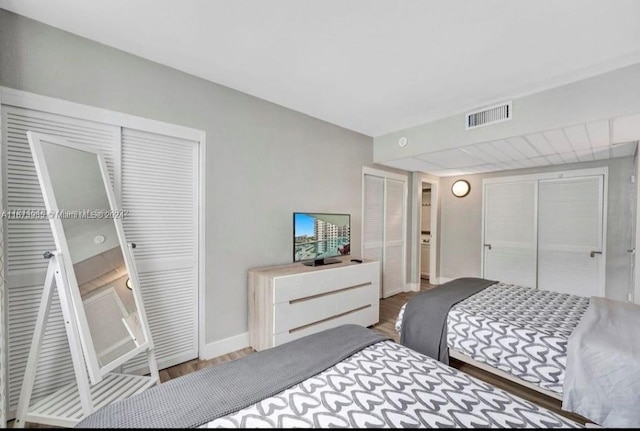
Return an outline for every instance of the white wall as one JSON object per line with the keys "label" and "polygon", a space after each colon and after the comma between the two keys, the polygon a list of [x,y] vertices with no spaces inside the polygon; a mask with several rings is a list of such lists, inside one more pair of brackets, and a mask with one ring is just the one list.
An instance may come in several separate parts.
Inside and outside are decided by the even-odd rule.
{"label": "white wall", "polygon": [[206,274],[205,310],[207,343],[245,333],[247,329],[247,270],[253,267],[292,262],[292,215],[293,211],[351,213],[353,254],[360,255],[361,205],[361,166],[372,164],[372,139],[359,134],[193,76],[53,28],[0,9],[0,85],[120,112],[204,130],[207,134],[206,169],[206,225],[204,266]]}
{"label": "white wall", "polygon": [[[441,206],[440,241],[440,276],[446,278],[454,278],[466,276],[479,277],[481,273],[482,193],[482,179],[495,177],[605,166],[609,166],[609,180],[607,223],[606,292],[608,298],[626,301],[629,289],[630,259],[627,249],[631,248],[634,240],[631,233],[633,219],[631,202],[635,187],[630,181],[635,169],[633,157],[626,157],[596,162],[581,163],[537,169],[514,170],[496,173],[443,178],[440,180],[442,193],[440,198]],[[450,191],[452,183],[459,178],[467,179],[471,186],[471,192],[464,198],[455,198]]]}

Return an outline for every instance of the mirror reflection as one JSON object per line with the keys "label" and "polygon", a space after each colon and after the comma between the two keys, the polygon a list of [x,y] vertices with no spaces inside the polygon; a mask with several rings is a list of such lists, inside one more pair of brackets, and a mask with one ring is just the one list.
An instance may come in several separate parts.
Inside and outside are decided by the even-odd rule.
{"label": "mirror reflection", "polygon": [[97,156],[92,153],[51,143],[41,142],[59,213],[55,216],[61,219],[91,336],[100,366],[104,366],[134,349],[145,341],[144,335],[132,291],[127,285],[129,278],[113,215],[111,211]]}

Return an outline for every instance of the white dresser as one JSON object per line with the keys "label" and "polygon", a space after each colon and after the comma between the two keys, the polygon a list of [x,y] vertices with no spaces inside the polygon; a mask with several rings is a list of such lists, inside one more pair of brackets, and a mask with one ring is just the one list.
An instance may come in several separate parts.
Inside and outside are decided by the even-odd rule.
{"label": "white dresser", "polygon": [[342,262],[323,266],[311,267],[299,263],[251,269],[249,271],[249,329],[251,346],[257,351],[276,346],[301,337],[340,325],[350,323],[369,326],[379,321],[380,265],[378,261],[364,259],[362,263],[353,263],[346,257]]}

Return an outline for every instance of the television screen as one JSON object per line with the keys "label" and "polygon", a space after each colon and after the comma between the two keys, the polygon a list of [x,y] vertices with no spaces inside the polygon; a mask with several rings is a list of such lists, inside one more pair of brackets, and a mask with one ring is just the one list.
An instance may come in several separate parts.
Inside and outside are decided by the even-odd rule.
{"label": "television screen", "polygon": [[293,214],[294,244],[293,262],[312,261],[316,265],[338,262],[337,260],[324,259],[339,256],[350,255],[350,214],[309,213],[296,212]]}

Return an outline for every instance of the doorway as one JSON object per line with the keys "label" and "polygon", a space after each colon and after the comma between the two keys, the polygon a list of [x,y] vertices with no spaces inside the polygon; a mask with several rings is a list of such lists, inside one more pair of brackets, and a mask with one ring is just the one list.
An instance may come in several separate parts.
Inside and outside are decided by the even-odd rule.
{"label": "doorway", "polygon": [[431,221],[431,183],[423,183],[422,186],[421,205],[422,211],[421,210],[420,239],[420,277],[421,285],[424,281],[429,282],[430,272],[430,257]]}
{"label": "doorway", "polygon": [[438,178],[422,173],[415,172],[412,183],[412,202],[413,206],[411,227],[412,225],[411,238],[412,259],[411,266],[412,270],[410,275],[412,282],[412,290],[418,291],[426,284],[439,284],[437,263],[438,247],[439,183]]}

